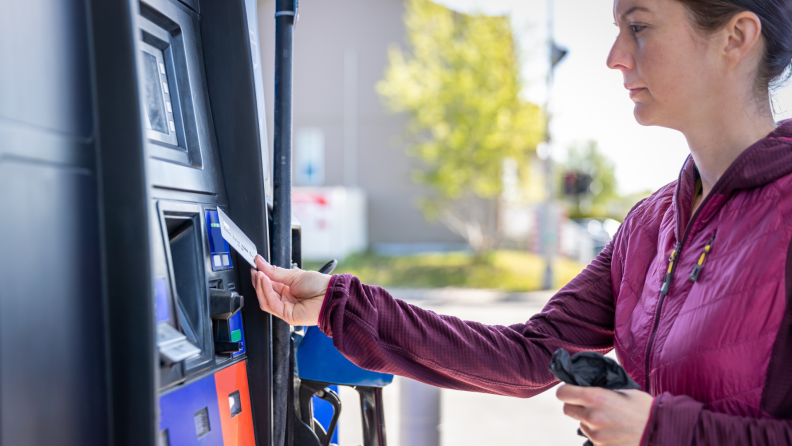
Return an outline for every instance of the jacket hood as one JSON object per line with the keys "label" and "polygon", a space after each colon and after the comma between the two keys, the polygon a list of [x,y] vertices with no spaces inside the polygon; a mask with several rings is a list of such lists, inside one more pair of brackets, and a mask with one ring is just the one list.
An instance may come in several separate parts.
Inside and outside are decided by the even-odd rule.
{"label": "jacket hood", "polygon": [[764,138],[751,146],[737,158],[727,170],[722,179],[724,183],[724,190],[718,192],[728,194],[737,189],[749,189],[762,186],[792,173],[792,120],[787,120],[780,123],[774,131]]}
{"label": "jacket hood", "polygon": [[[734,191],[760,187],[792,173],[792,119],[780,122],[774,131],[745,150],[730,166],[713,187],[708,196],[696,212],[704,211],[704,221],[712,217]],[[688,156],[680,174],[674,195],[677,217],[677,239],[679,240],[691,217],[690,212],[694,198],[697,170],[692,156]]]}
{"label": "jacket hood", "polygon": [[[774,131],[752,145],[741,154],[729,167],[713,188],[712,193],[729,195],[734,190],[760,187],[792,173],[792,119],[780,122]],[[695,165],[691,155],[686,161],[680,176],[680,182],[695,181]]]}

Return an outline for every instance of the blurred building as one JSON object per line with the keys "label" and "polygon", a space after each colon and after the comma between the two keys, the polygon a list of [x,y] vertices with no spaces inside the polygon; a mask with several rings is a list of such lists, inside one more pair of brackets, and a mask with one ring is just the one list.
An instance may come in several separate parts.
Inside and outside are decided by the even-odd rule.
{"label": "blurred building", "polygon": [[[466,247],[464,240],[439,223],[427,222],[415,203],[425,190],[411,182],[410,175],[414,161],[405,154],[405,144],[402,140],[406,119],[388,111],[375,90],[375,84],[382,79],[388,63],[388,48],[394,45],[405,46],[404,5],[403,0],[302,0],[294,40],[294,184],[298,193],[305,186],[302,205],[305,209],[323,188],[332,188],[338,196],[337,187],[363,191],[350,191],[350,196],[365,196],[365,205],[352,207],[362,212],[370,248],[391,252],[404,252]],[[272,128],[274,55],[274,0],[259,0],[260,53],[265,80],[268,128]],[[304,232],[309,231],[311,225],[322,220],[311,216],[311,222],[304,222]],[[314,208],[310,215],[320,215],[322,211]]]}

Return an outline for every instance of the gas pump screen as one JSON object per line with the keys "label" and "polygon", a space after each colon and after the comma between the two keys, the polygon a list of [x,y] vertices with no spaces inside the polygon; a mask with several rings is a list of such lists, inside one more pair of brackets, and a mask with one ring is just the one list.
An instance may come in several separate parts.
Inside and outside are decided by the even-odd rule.
{"label": "gas pump screen", "polygon": [[143,59],[145,78],[145,107],[149,124],[151,129],[163,133],[168,134],[168,122],[163,95],[157,58],[153,55],[143,50]]}

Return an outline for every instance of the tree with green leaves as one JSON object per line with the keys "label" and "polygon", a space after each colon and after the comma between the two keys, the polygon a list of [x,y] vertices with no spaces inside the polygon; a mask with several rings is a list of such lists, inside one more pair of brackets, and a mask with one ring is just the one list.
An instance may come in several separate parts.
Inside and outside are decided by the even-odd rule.
{"label": "tree with green leaves", "polygon": [[452,230],[464,237],[477,252],[491,247],[495,237],[495,200],[502,191],[501,172],[503,161],[509,157],[525,164],[543,136],[544,122],[541,108],[521,98],[520,61],[509,18],[461,14],[427,0],[408,0],[405,21],[410,51],[392,48],[389,54],[390,65],[377,89],[392,111],[408,115],[408,153],[420,161],[420,167],[413,172],[413,178],[417,183],[431,187],[432,192],[421,203],[426,218],[439,220]]}

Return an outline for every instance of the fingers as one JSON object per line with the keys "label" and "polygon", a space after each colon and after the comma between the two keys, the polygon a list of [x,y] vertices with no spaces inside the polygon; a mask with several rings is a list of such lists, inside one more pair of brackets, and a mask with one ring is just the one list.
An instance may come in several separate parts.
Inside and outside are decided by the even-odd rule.
{"label": "fingers", "polygon": [[580,427],[583,433],[596,445],[623,445],[639,443],[650,415],[653,398],[649,394],[636,390],[622,390],[618,392],[607,389],[569,385],[563,385],[557,391],[557,397],[565,403],[563,408],[564,414],[580,422]]}
{"label": "fingers", "polygon": [[258,301],[261,309],[280,318],[284,319],[284,313],[285,307],[280,295],[273,289],[273,284],[267,276],[261,272],[253,272],[252,277],[253,277],[254,287],[256,288]]}
{"label": "fingers", "polygon": [[566,384],[558,388],[556,395],[558,399],[565,403],[581,406],[590,407],[594,406],[597,407],[601,406],[615,396],[619,396],[614,391],[596,387],[583,387]]}
{"label": "fingers", "polygon": [[286,285],[290,285],[293,283],[298,272],[303,272],[300,270],[289,270],[277,267],[266,262],[260,255],[256,255],[254,260],[259,271],[267,275],[272,281],[281,283]]}
{"label": "fingers", "polygon": [[591,388],[581,387],[568,384],[565,384],[557,389],[556,395],[558,399],[565,403],[581,406],[587,406],[591,405],[591,394],[587,391],[593,389]]}
{"label": "fingers", "polygon": [[277,282],[271,282],[272,286],[276,293],[277,293],[282,296],[284,295],[284,291],[287,287],[287,286],[281,283]]}
{"label": "fingers", "polygon": [[[286,287],[283,283],[270,281],[272,287],[274,291],[282,297],[283,296],[283,292]],[[256,287],[258,282],[256,275],[259,271],[255,270],[256,269],[251,268],[251,277],[254,287]]]}
{"label": "fingers", "polygon": [[562,385],[557,392],[557,397],[565,403],[563,410],[565,415],[581,422],[581,425],[586,425],[590,427],[599,426],[602,422],[601,410],[608,405],[608,399],[612,398],[616,395],[613,391],[605,389],[593,387],[582,387],[571,385]]}
{"label": "fingers", "polygon": [[596,445],[601,444],[601,440],[603,439],[602,430],[597,428],[592,427],[583,422],[581,422],[579,426],[580,429],[586,437]]}
{"label": "fingers", "polygon": [[576,419],[574,420],[582,421],[586,419],[586,408],[582,406],[575,405],[569,404],[564,404],[563,409],[563,413],[571,418]]}
{"label": "fingers", "polygon": [[254,259],[254,261],[258,270],[260,271],[269,266],[269,263],[264,260],[262,256],[257,254]]}

